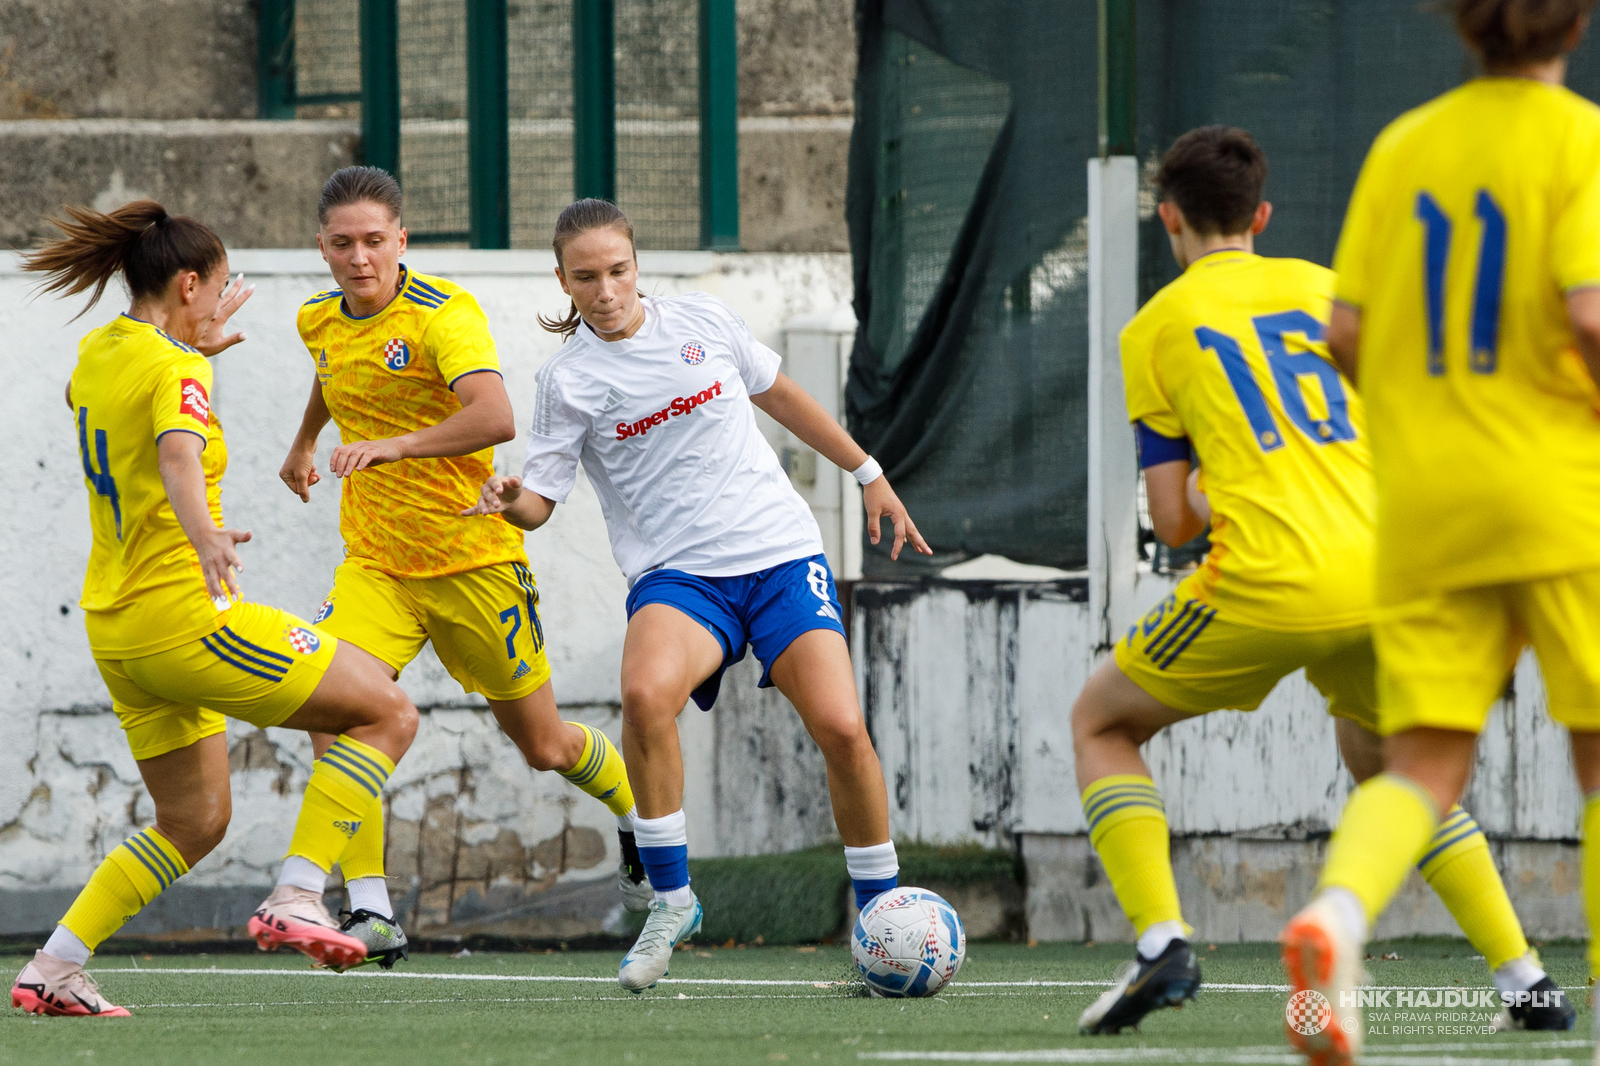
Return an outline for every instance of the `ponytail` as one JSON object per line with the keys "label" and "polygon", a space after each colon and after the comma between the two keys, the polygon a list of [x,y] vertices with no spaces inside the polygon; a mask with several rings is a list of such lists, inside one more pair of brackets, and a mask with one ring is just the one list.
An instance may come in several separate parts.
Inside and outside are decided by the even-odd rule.
{"label": "ponytail", "polygon": [[[568,205],[558,216],[552,241],[552,246],[560,266],[565,246],[574,238],[595,229],[614,228],[625,234],[632,247],[635,242],[634,230],[630,221],[617,205],[607,200],[595,198],[585,198]],[[575,332],[582,320],[574,302],[565,317],[559,319],[538,315],[539,324],[547,331],[569,337]]]}
{"label": "ponytail", "polygon": [[227,256],[223,244],[210,228],[191,218],[170,216],[160,203],[142,199],[103,213],[80,207],[65,207],[69,219],[49,218],[63,235],[22,256],[22,269],[47,275],[39,291],[70,296],[94,289],[80,316],[96,305],[112,278],[120,273],[134,299],[160,297],[173,277],[187,269],[207,278]]}

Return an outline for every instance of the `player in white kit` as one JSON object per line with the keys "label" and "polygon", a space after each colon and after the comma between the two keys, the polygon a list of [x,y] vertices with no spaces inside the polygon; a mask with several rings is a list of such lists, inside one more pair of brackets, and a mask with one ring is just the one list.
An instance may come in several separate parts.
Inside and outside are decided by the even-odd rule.
{"label": "player in white kit", "polygon": [[618,971],[622,987],[639,993],[666,974],[674,946],[700,928],[701,906],[689,886],[682,762],[675,719],[690,698],[709,711],[727,667],[743,658],[748,643],[763,666],[760,686],[775,685],[792,702],[825,757],[832,806],[859,907],[897,884],[898,863],[888,830],[886,785],[859,706],[838,601],[816,522],[757,428],[752,403],[863,483],[869,537],[878,542],[881,517],[893,522],[895,557],[905,542],[931,554],[879,467],[826,411],[779,370],[780,356],[753,338],[744,322],[715,297],[702,293],[653,298],[639,295],[632,226],[614,204],[590,198],[563,210],[554,235],[558,278],[574,304],[565,320],[540,322],[570,339],[538,373],[538,394],[523,476],[490,478],[471,514],[499,513],[523,529],[537,529],[570,494],[580,462],[599,495],[614,556],[631,584],[622,668],[623,748],[635,797],[637,844],[654,892],[646,925]]}

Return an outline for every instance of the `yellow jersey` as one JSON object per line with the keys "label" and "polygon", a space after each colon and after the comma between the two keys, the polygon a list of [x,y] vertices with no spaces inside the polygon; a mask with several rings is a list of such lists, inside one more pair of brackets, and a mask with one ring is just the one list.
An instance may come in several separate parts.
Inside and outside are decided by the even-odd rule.
{"label": "yellow jersey", "polygon": [[[347,314],[340,289],[320,293],[305,302],[298,315],[298,330],[315,363],[323,398],[344,443],[393,437],[434,426],[462,408],[452,388],[465,375],[500,369],[485,315],[472,295],[450,281],[402,269],[401,292],[384,309],[362,319]],[[474,504],[484,481],[494,472],[492,447],[467,456],[405,460],[362,470],[343,481],[340,524],[347,555],[368,560],[385,572],[402,577],[440,576],[509,561],[526,563],[522,532],[495,515],[463,519],[458,512]]]}
{"label": "yellow jersey", "polygon": [[1369,411],[1377,488],[1377,600],[1386,605],[1426,594],[1600,568],[1600,426],[1595,388],[1575,348],[1563,299],[1567,290],[1600,284],[1600,109],[1562,87],[1519,78],[1479,78],[1402,116],[1381,132],[1363,165],[1338,246],[1336,298],[1361,310],[1360,387]]}
{"label": "yellow jersey", "polygon": [[1218,251],[1199,259],[1144,306],[1121,334],[1122,365],[1130,418],[1164,438],[1188,438],[1200,459],[1200,484],[1212,508],[1211,546],[1195,582],[1196,596],[1231,622],[1274,631],[1307,632],[1358,626],[1370,621],[1373,524],[1372,475],[1361,406],[1328,358],[1324,337],[1334,278],[1324,267],[1300,260],[1265,258],[1238,251]]}
{"label": "yellow jersey", "polygon": [[203,464],[212,519],[221,526],[220,483],[228,461],[221,428],[210,408],[212,367],[196,349],[180,342],[153,325],[123,314],[82,339],[69,393],[89,501],[93,541],[81,600],[91,649],[97,659],[122,660],[155,654],[207,635],[218,629],[228,604],[211,600],[196,554],[169,503],[158,467],[158,439],[168,432],[190,432],[206,440]]}

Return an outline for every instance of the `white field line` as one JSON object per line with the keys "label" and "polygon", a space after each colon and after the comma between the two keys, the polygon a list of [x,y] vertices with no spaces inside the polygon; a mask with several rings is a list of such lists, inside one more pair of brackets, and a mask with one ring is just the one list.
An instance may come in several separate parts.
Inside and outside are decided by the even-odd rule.
{"label": "white field line", "polygon": [[[1277,1047],[1183,1049],[1142,1047],[1122,1049],[1092,1049],[1070,1048],[1010,1051],[893,1051],[857,1053],[860,1060],[918,1062],[1109,1064],[1137,1062],[1154,1062],[1180,1064],[1239,1064],[1243,1066],[1303,1066],[1304,1058]],[[1503,1051],[1493,1057],[1428,1054],[1443,1051],[1487,1051],[1483,1044],[1377,1046],[1362,1057],[1362,1066],[1486,1066],[1511,1062],[1533,1066],[1585,1066],[1589,1059],[1509,1059]],[[1533,1044],[1518,1044],[1506,1048],[1537,1050],[1588,1047],[1588,1041],[1567,1041]]]}
{"label": "white field line", "polygon": [[[551,983],[615,983],[616,977],[577,975],[532,975],[358,970],[343,974],[321,969],[209,968],[98,968],[89,971],[94,974],[165,974],[267,976],[309,976],[402,980],[489,981]],[[844,982],[770,979],[691,978],[668,978],[658,982],[663,985],[691,985],[753,987],[807,987],[825,989],[840,986]],[[1112,982],[1085,980],[959,981],[951,983],[951,988],[975,989],[980,988],[1108,988]],[[1276,984],[1208,982],[1201,987],[1203,991],[1287,993],[1290,986]],[[1373,985],[1361,987],[1369,991],[1459,991],[1461,986]],[[1587,991],[1587,986],[1563,986],[1568,991]]]}

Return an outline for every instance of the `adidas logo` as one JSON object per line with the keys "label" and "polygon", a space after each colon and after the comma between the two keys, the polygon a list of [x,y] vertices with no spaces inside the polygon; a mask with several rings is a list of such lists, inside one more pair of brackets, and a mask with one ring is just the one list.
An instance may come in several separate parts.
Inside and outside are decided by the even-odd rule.
{"label": "adidas logo", "polygon": [[530,667],[525,660],[519,660],[518,666],[512,676],[512,681],[519,680],[532,672]]}
{"label": "adidas logo", "polygon": [[816,613],[818,616],[828,618],[838,622],[840,621],[838,614],[831,605],[824,605],[818,609]]}
{"label": "adidas logo", "polygon": [[621,393],[615,387],[611,387],[607,393],[603,407],[601,409],[601,413],[609,412],[627,401],[628,397]]}
{"label": "adidas logo", "polygon": [[353,838],[362,825],[361,821],[335,821],[333,825],[347,836],[347,838]]}

